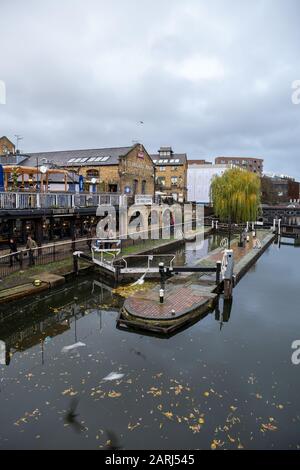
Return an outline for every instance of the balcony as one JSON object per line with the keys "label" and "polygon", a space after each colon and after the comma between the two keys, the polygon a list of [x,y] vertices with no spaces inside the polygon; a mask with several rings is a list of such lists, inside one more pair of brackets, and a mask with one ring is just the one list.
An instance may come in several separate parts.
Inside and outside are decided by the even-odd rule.
{"label": "balcony", "polygon": [[65,209],[80,208],[97,207],[100,205],[109,205],[118,206],[122,204],[125,196],[121,196],[120,193],[49,193],[33,193],[11,192],[0,192],[0,210],[22,210],[45,209]]}

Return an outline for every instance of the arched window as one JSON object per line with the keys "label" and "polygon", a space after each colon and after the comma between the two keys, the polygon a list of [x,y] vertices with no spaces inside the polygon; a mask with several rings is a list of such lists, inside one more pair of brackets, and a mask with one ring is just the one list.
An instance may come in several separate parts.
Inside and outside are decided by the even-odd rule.
{"label": "arched window", "polygon": [[138,189],[138,180],[135,179],[133,182],[133,194],[136,194]]}
{"label": "arched window", "polygon": [[144,180],[142,181],[141,192],[143,195],[146,194],[146,180]]}

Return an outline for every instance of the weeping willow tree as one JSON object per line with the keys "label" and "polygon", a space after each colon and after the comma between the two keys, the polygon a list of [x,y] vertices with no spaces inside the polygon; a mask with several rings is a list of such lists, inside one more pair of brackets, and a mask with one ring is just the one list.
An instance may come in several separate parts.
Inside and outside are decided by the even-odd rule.
{"label": "weeping willow tree", "polygon": [[[213,204],[215,214],[222,220],[228,222],[230,227],[232,222],[237,223],[243,223],[249,221],[255,221],[259,212],[261,192],[261,183],[258,175],[239,168],[227,169],[222,176],[214,176],[211,186],[211,201]],[[229,235],[229,244],[230,242],[231,229]]]}

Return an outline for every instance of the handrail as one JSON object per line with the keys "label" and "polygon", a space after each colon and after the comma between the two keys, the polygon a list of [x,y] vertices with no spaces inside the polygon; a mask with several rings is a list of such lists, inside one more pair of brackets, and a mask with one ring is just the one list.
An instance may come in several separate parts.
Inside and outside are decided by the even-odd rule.
{"label": "handrail", "polygon": [[61,208],[65,209],[79,207],[96,207],[103,204],[120,205],[122,196],[120,193],[89,193],[59,192],[0,192],[0,209],[4,210],[25,209],[30,209]]}

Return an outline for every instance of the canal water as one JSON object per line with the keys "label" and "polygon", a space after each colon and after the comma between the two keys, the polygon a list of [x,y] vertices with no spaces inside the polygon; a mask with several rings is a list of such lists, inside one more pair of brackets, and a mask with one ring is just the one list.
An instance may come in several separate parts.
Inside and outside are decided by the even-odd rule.
{"label": "canal water", "polygon": [[[291,246],[274,246],[269,249],[235,289],[231,312],[227,305],[223,316],[223,303],[221,298],[218,311],[211,313],[191,327],[168,339],[164,339],[121,331],[116,328],[116,319],[123,300],[98,282],[96,278],[81,280],[74,286],[2,310],[0,325],[0,387],[0,449],[42,448],[101,449],[114,448],[131,449],[297,449],[300,445],[300,366],[292,365],[292,343],[300,338],[300,322],[299,299],[300,273],[299,268],[300,250]],[[199,251],[188,250],[177,254],[184,261],[189,262],[199,256]],[[214,247],[214,240],[207,240],[204,252]]]}

